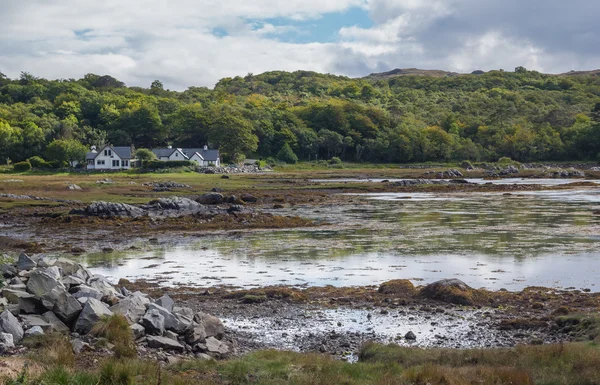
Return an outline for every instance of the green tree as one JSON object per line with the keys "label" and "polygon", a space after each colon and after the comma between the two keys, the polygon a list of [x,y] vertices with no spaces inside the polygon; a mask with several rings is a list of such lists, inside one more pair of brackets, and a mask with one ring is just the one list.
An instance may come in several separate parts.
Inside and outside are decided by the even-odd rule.
{"label": "green tree", "polygon": [[157,158],[155,154],[152,151],[148,149],[141,148],[136,150],[135,154],[135,158],[143,165],[148,162],[155,160]]}
{"label": "green tree", "polygon": [[233,162],[239,162],[245,160],[245,154],[255,151],[258,146],[258,138],[253,132],[252,124],[247,120],[229,108],[220,108],[212,111],[212,120],[209,133],[209,142],[218,147],[220,151],[227,160]]}
{"label": "green tree", "polygon": [[21,130],[15,127],[11,127],[9,123],[0,119],[0,160],[6,164],[8,164],[11,157],[15,152],[16,147],[21,144],[22,139],[21,134]]}
{"label": "green tree", "polygon": [[288,143],[285,143],[281,148],[278,153],[277,155],[277,159],[284,162],[292,164],[294,164],[298,162],[298,158]]}
{"label": "green tree", "polygon": [[87,148],[78,141],[69,139],[67,140],[55,140],[49,144],[46,150],[46,155],[48,160],[62,162],[68,162],[73,167],[75,166],[75,162],[83,163],[85,160],[87,152]]}

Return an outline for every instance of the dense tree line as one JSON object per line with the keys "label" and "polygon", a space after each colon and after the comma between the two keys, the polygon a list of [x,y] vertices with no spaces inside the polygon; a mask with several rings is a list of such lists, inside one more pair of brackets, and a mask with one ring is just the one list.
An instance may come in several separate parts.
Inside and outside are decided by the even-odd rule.
{"label": "dense tree line", "polygon": [[9,160],[15,162],[37,156],[71,162],[82,153],[79,142],[86,147],[108,143],[146,148],[168,145],[187,147],[199,147],[205,144],[219,148],[228,161],[244,157],[277,157],[285,161],[339,158],[344,160],[382,162],[409,162],[463,160],[494,160],[504,156],[522,161],[598,159],[600,151],[600,77],[594,73],[562,76],[546,75],[519,67],[514,72],[492,71],[487,73],[446,77],[404,76],[381,79],[376,77],[358,79],[307,72],[275,72],[222,79],[214,88],[192,87],[182,92],[168,91],[158,79],[148,88],[128,87],[113,77],[90,74],[81,79],[47,80],[23,72],[19,79],[9,79],[0,72],[0,163]]}

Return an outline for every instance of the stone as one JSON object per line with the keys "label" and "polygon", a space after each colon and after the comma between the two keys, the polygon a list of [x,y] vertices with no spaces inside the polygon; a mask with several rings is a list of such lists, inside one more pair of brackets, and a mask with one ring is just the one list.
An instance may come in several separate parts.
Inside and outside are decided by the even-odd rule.
{"label": "stone", "polygon": [[443,279],[445,280],[440,280],[427,285],[421,290],[420,295],[426,298],[461,305],[471,306],[475,303],[479,293],[467,285],[463,281],[456,279]]}
{"label": "stone", "polygon": [[145,298],[138,296],[131,296],[133,297],[126,298],[122,300],[117,304],[111,307],[110,309],[113,313],[123,315],[131,325],[139,322],[146,312],[146,303]]}
{"label": "stone", "polygon": [[38,326],[34,326],[26,330],[24,334],[24,338],[42,335],[46,334],[45,333],[42,327]]}
{"label": "stone", "polygon": [[155,301],[156,304],[166,309],[167,311],[172,312],[175,302],[166,294],[160,298]]}
{"label": "stone", "polygon": [[180,307],[174,306],[172,312],[173,314],[180,315],[184,316],[188,318],[193,319],[194,313],[192,309],[187,307]]}
{"label": "stone", "polygon": [[13,266],[9,264],[3,264],[1,265],[0,266],[0,275],[1,273],[4,278],[11,278],[17,275],[18,274],[18,270]]}
{"label": "stone", "polygon": [[416,335],[411,331],[407,332],[404,338],[407,340],[411,340],[413,341],[417,339]]}
{"label": "stone", "polygon": [[195,356],[196,359],[203,360],[214,360],[214,358],[204,353],[196,353]]}
{"label": "stone", "polygon": [[179,197],[173,196],[174,197],[169,197],[157,199],[149,202],[150,209],[157,210],[169,210],[180,211],[184,214],[189,214],[196,213],[200,211],[204,208],[201,204],[196,201],[186,198]]}
{"label": "stone", "polygon": [[101,202],[94,202],[88,206],[83,211],[84,215],[92,216],[96,216],[104,218],[119,217],[124,217],[137,218],[146,215],[146,212],[141,208],[123,203],[109,202]]}
{"label": "stone", "polygon": [[121,294],[102,276],[97,275],[92,277],[88,281],[88,285],[92,288],[97,290],[102,293],[103,297],[117,296]]}
{"label": "stone", "polygon": [[17,263],[17,268],[19,271],[24,270],[32,270],[37,267],[37,263],[33,260],[27,255],[27,254],[24,253],[20,254]]}
{"label": "stone", "polygon": [[178,339],[178,334],[174,332],[167,330],[164,335],[166,337],[177,341]]}
{"label": "stone", "polygon": [[218,318],[206,313],[199,312],[194,315],[193,320],[197,323],[203,325],[206,333],[206,337],[215,337],[218,339],[222,339],[224,335],[224,326]]}
{"label": "stone", "polygon": [[18,307],[19,309],[19,313],[26,314],[39,314],[44,312],[47,310],[41,301],[34,297],[32,298],[23,298],[19,299]]}
{"label": "stone", "polygon": [[51,329],[57,332],[62,333],[69,333],[70,330],[68,326],[63,323],[53,312],[49,311],[42,315],[43,319],[51,325]]}
{"label": "stone", "polygon": [[229,353],[229,349],[227,345],[224,343],[213,337],[210,337],[206,339],[206,343],[205,344],[208,352],[211,353],[216,354],[225,355]]}
{"label": "stone", "polygon": [[8,310],[4,310],[0,315],[0,332],[8,333],[12,335],[14,343],[20,342],[23,337],[24,332],[16,317]]}
{"label": "stone", "polygon": [[48,293],[42,297],[42,302],[47,309],[53,311],[58,318],[65,323],[69,323],[76,318],[82,310],[82,307],[78,300],[70,294],[62,287],[56,286]]}
{"label": "stone", "polygon": [[53,265],[45,269],[45,273],[57,280],[60,281],[62,277],[62,271],[60,267],[56,266]]}
{"label": "stone", "polygon": [[393,280],[382,283],[379,287],[378,292],[382,294],[387,294],[402,295],[411,296],[417,293],[417,291],[414,286],[409,280],[403,279]]}
{"label": "stone", "polygon": [[136,340],[144,336],[145,336],[145,330],[143,326],[139,324],[134,324],[130,326],[130,328],[132,331],[133,335]]}
{"label": "stone", "polygon": [[154,303],[150,303],[148,306],[148,311],[155,310],[161,314],[164,319],[164,329],[174,331],[178,333],[185,331],[185,325],[182,325],[178,317],[174,315],[166,309]]}
{"label": "stone", "polygon": [[45,332],[53,331],[52,330],[51,324],[45,320],[42,316],[36,315],[20,315],[21,319],[23,323],[26,328],[30,328],[37,327],[41,328]]}
{"label": "stone", "polygon": [[57,259],[53,266],[57,267],[61,269],[61,275],[64,276],[69,276],[74,274],[80,269],[81,265],[72,260],[65,258],[62,257]]}
{"label": "stone", "polygon": [[103,303],[98,300],[93,298],[89,298],[86,303],[77,320],[74,327],[74,331],[84,335],[89,333],[93,326],[104,316],[111,316],[114,314]]}
{"label": "stone", "polygon": [[204,343],[206,339],[206,334],[204,326],[200,324],[194,323],[192,327],[188,331],[185,336],[185,340],[188,344],[193,345],[200,343]]}
{"label": "stone", "polygon": [[163,335],[165,330],[165,319],[163,315],[156,309],[148,310],[142,319],[141,323],[144,327],[147,334],[156,335]]}
{"label": "stone", "polygon": [[183,345],[177,341],[166,337],[158,336],[148,336],[147,338],[148,346],[152,348],[159,349],[170,350],[179,352],[183,352],[185,350]]}
{"label": "stone", "polygon": [[89,279],[91,277],[91,273],[86,269],[84,267],[80,266],[78,270],[73,274],[72,273],[72,277],[81,279],[82,280],[83,280],[85,284]]}
{"label": "stone", "polygon": [[100,291],[85,285],[80,285],[71,290],[73,296],[78,299],[83,298],[93,298],[99,300],[103,299],[103,295]]}
{"label": "stone", "polygon": [[1,353],[9,349],[11,349],[15,347],[13,335],[9,333],[0,332],[0,353]]}
{"label": "stone", "polygon": [[64,285],[70,289],[76,286],[86,285],[86,281],[78,277],[71,275],[62,279],[62,281],[63,285]]}
{"label": "stone", "polygon": [[67,186],[67,190],[81,190],[83,189],[79,186],[75,184],[71,184]]}
{"label": "stone", "polygon": [[197,198],[196,201],[197,202],[201,204],[210,205],[214,205],[222,203],[224,199],[223,195],[219,193],[213,192],[205,194],[204,194]]}
{"label": "stone", "polygon": [[54,263],[56,262],[57,258],[53,257],[45,256],[43,256],[39,258],[37,262],[38,263],[38,267],[43,268],[47,268],[53,266]]}
{"label": "stone", "polygon": [[91,348],[89,344],[84,342],[79,339],[75,339],[71,340],[71,342],[72,347],[73,351],[77,356],[86,350],[91,350]]}
{"label": "stone", "polygon": [[39,298],[43,297],[45,294],[50,292],[53,288],[58,286],[64,288],[61,282],[54,276],[54,272],[51,267],[44,269],[39,269],[32,272],[29,278],[27,285],[27,290],[34,295]]}
{"label": "stone", "polygon": [[246,193],[245,193],[241,195],[241,199],[245,202],[250,203],[254,203],[258,201],[258,199],[254,196],[250,194]]}
{"label": "stone", "polygon": [[5,288],[3,288],[1,292],[1,295],[6,298],[9,302],[14,304],[18,304],[20,299],[25,298],[34,298],[36,297],[32,294],[28,293],[24,291]]}

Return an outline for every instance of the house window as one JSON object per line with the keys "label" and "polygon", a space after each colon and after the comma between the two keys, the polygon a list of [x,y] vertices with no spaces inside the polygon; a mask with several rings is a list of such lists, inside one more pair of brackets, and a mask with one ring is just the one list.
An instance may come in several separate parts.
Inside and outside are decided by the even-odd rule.
{"label": "house window", "polygon": [[120,165],[120,161],[118,160],[113,160],[112,163],[112,167],[119,167]]}
{"label": "house window", "polygon": [[129,161],[127,160],[123,160],[122,163],[123,167],[128,167],[129,165]]}
{"label": "house window", "polygon": [[94,160],[88,160],[87,163],[89,165],[94,165]]}
{"label": "house window", "polygon": [[178,155],[180,154],[176,153],[176,157],[180,156]]}
{"label": "house window", "polygon": [[103,160],[98,160],[96,164],[99,165],[105,165],[105,161]]}

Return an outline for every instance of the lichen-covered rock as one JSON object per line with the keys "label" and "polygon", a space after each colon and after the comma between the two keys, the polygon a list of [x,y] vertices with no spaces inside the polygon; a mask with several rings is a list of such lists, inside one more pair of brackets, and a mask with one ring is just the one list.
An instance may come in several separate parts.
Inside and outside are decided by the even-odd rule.
{"label": "lichen-covered rock", "polygon": [[451,303],[470,306],[482,301],[484,296],[483,294],[472,288],[460,280],[456,279],[445,279],[430,284],[421,289],[420,295],[426,298]]}
{"label": "lichen-covered rock", "polygon": [[131,324],[135,324],[139,322],[146,312],[146,305],[148,302],[143,297],[137,296],[133,296],[122,300],[117,304],[109,308],[113,313],[123,315],[127,320]]}
{"label": "lichen-covered rock", "polygon": [[164,308],[168,311],[171,312],[173,311],[173,307],[175,303],[167,294],[166,294],[161,297],[155,301],[156,304]]}
{"label": "lichen-covered rock", "polygon": [[169,197],[165,198],[161,198],[150,202],[149,204],[155,208],[161,210],[173,210],[189,212],[191,213],[200,211],[204,207],[199,203],[188,198],[176,197]]}
{"label": "lichen-covered rock", "polygon": [[384,294],[392,294],[406,296],[411,296],[416,295],[417,291],[415,287],[410,280],[402,279],[397,280],[393,280],[382,283],[378,288],[378,292]]}
{"label": "lichen-covered rock", "polygon": [[64,287],[56,286],[42,297],[42,302],[47,309],[52,311],[62,322],[69,323],[77,317],[82,310],[82,307],[78,300],[66,291]]}
{"label": "lichen-covered rock", "polygon": [[128,217],[133,218],[140,217],[146,214],[144,210],[138,207],[123,203],[113,202],[106,202],[101,201],[97,202],[93,202],[83,210],[85,215],[103,217],[107,218],[116,217]]}
{"label": "lichen-covered rock", "polygon": [[219,193],[218,193],[213,192],[202,195],[196,199],[196,202],[207,205],[214,205],[222,203],[224,199],[223,195]]}
{"label": "lichen-covered rock", "polygon": [[46,269],[39,269],[35,270],[30,274],[29,279],[27,283],[27,290],[32,294],[39,298],[43,297],[45,294],[50,292],[53,288],[58,286],[64,288],[61,282],[56,277],[55,270],[50,267]]}

